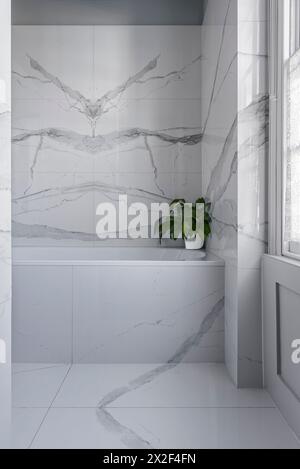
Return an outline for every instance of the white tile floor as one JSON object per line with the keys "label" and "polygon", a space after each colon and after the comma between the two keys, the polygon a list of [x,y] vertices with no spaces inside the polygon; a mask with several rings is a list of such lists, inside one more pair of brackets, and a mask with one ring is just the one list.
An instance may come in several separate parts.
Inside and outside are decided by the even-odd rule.
{"label": "white tile floor", "polygon": [[13,385],[13,442],[14,448],[50,449],[63,448],[133,448],[197,449],[206,448],[291,448],[300,449],[300,444],[276,408],[273,402],[266,392],[258,390],[237,390],[229,379],[224,366],[211,364],[193,365],[182,364],[175,367],[163,367],[155,365],[40,365],[15,365]]}

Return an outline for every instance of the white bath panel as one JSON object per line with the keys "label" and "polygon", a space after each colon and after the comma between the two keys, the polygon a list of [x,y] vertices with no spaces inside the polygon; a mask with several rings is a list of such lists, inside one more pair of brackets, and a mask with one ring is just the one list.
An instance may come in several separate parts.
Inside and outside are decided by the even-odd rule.
{"label": "white bath panel", "polygon": [[75,363],[147,363],[186,362],[224,361],[224,272],[222,267],[193,268],[183,267],[165,268],[118,266],[97,267],[75,267],[74,272],[74,344],[73,357]]}
{"label": "white bath panel", "polygon": [[31,267],[15,267],[13,278],[14,282],[13,321],[14,334],[13,349],[13,358],[14,362],[41,363],[70,363],[72,359],[72,267]]}

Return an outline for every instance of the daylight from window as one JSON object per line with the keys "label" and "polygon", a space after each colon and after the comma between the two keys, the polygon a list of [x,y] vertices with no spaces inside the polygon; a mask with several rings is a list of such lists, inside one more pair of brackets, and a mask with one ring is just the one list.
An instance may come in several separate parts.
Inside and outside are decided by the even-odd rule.
{"label": "daylight from window", "polygon": [[286,64],[286,163],[286,190],[285,213],[285,246],[288,251],[300,254],[300,25],[300,0],[291,0],[290,18],[289,51],[289,57]]}

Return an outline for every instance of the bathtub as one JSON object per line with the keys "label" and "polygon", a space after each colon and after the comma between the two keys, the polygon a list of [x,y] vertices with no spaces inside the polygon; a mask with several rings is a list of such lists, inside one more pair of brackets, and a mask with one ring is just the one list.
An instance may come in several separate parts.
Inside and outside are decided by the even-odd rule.
{"label": "bathtub", "polygon": [[222,260],[200,251],[187,251],[183,249],[145,248],[27,248],[15,247],[13,254],[13,356],[14,362],[53,363],[133,363],[224,362],[224,264]]}

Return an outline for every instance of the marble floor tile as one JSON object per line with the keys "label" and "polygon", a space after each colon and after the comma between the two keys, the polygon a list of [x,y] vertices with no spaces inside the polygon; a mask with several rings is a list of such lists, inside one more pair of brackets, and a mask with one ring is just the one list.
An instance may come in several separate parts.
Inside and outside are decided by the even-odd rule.
{"label": "marble floor tile", "polygon": [[57,393],[69,369],[69,365],[34,364],[17,364],[13,366],[13,407],[18,408],[49,408]]}
{"label": "marble floor tile", "polygon": [[179,409],[141,409],[111,409],[104,411],[93,409],[51,409],[46,418],[33,444],[32,449],[129,449],[161,449],[183,449],[187,448],[200,449],[232,449],[300,449],[299,445],[292,432],[276,409],[223,409]]}
{"label": "marble floor tile", "polygon": [[12,412],[12,449],[28,449],[35,436],[38,431],[41,424],[48,410],[47,408],[14,408]]}
{"label": "marble floor tile", "polygon": [[[168,369],[162,372],[160,365],[73,365],[53,404],[53,407],[97,407],[101,401],[126,385],[129,389],[121,396],[108,403],[108,407],[275,407],[274,403],[266,392],[262,390],[239,390],[234,386],[229,377],[224,365],[214,364],[181,364],[176,367]],[[147,376],[150,370],[156,370],[152,376]],[[135,383],[138,378],[139,382]]]}
{"label": "marble floor tile", "polygon": [[77,365],[71,367],[66,365],[15,365],[13,382],[14,402],[13,416],[13,447],[39,449],[101,449],[136,449],[143,448],[150,449],[253,448],[295,448],[300,449],[299,443],[265,391],[257,390],[237,390],[228,377],[225,367],[217,364],[145,365]]}

